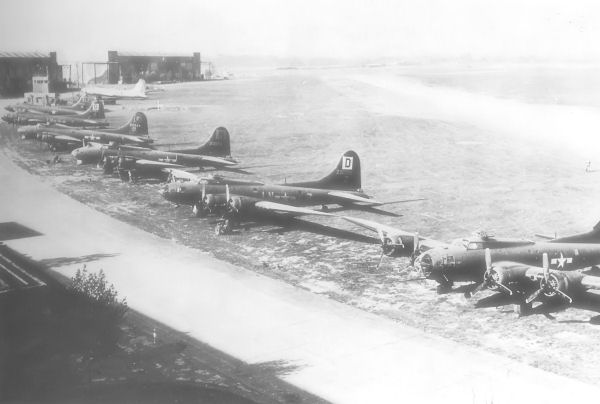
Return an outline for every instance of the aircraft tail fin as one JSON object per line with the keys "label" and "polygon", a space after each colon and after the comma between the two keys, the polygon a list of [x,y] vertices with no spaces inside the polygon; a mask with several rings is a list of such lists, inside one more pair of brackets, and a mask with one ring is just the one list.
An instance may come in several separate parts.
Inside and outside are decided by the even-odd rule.
{"label": "aircraft tail fin", "polygon": [[76,102],[71,105],[71,108],[75,108],[79,109],[80,108],[84,105],[85,97],[82,95],[81,95]]}
{"label": "aircraft tail fin", "polygon": [[325,189],[352,191],[361,190],[361,169],[359,155],[350,149],[341,156],[335,169],[329,174],[319,180],[315,181],[291,184],[286,184],[292,186],[298,186]]}
{"label": "aircraft tail fin", "polygon": [[88,109],[79,115],[79,116],[83,118],[100,119],[104,119],[105,117],[104,108],[104,104],[102,100],[95,99],[90,105]]}
{"label": "aircraft tail fin", "polygon": [[148,123],[147,118],[145,114],[141,112],[136,112],[130,120],[124,125],[117,129],[116,133],[129,135],[140,136],[148,135]]}
{"label": "aircraft tail fin", "polygon": [[577,234],[570,236],[555,238],[549,241],[555,243],[596,243],[600,244],[600,220],[593,228],[591,231],[584,233]]}
{"label": "aircraft tail fin", "polygon": [[145,80],[140,78],[134,87],[133,90],[134,93],[138,93],[141,95],[145,95],[146,91],[146,84]]}
{"label": "aircraft tail fin", "polygon": [[174,152],[201,155],[220,157],[228,157],[231,155],[230,146],[230,136],[228,130],[223,127],[217,127],[207,142],[196,149],[173,151]]}

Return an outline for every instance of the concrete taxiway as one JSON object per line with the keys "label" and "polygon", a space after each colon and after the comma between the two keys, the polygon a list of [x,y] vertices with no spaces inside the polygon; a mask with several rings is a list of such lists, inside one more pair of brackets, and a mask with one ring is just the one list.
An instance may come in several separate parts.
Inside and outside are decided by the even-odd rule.
{"label": "concrete taxiway", "polygon": [[332,402],[347,403],[384,402],[505,403],[548,403],[577,402],[600,396],[600,388],[539,370],[511,360],[452,342],[371,314],[214,259],[209,254],[182,246],[118,221],[73,200],[15,166],[5,154],[0,154],[0,178],[3,188],[0,198],[0,221],[14,221],[42,233],[39,237],[7,241],[7,245],[37,260],[42,260],[64,275],[70,276],[86,262],[89,271],[104,269],[108,278],[133,308],[249,363],[279,361],[293,370],[282,377],[291,383]]}

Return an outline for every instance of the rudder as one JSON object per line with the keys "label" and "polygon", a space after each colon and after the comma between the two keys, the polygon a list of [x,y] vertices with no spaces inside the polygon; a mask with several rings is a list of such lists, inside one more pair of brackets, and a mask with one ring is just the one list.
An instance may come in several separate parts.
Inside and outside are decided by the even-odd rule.
{"label": "rudder", "polygon": [[145,114],[141,112],[136,112],[130,120],[129,122],[122,126],[118,129],[118,133],[131,135],[138,136],[148,135],[148,123],[147,118]]}
{"label": "rudder", "polygon": [[189,154],[213,156],[218,157],[231,157],[230,144],[230,136],[228,130],[223,127],[217,127],[207,142],[198,148],[189,150],[172,150],[172,152]]}
{"label": "rudder", "polygon": [[227,129],[223,127],[217,127],[214,131],[208,141],[197,149],[197,154],[203,154],[213,156],[224,157],[228,157],[231,155],[230,146],[230,135]]}
{"label": "rudder", "polygon": [[90,105],[88,109],[80,115],[81,117],[95,119],[104,119],[105,117],[104,108],[104,104],[102,100],[95,99]]}

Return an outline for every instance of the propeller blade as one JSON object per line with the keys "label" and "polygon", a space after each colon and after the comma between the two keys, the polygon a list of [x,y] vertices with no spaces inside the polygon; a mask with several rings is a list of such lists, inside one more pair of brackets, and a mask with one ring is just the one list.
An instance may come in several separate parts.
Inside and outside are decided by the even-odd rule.
{"label": "propeller blade", "polygon": [[380,256],[378,263],[376,267],[376,269],[377,271],[382,263],[384,256],[384,252],[383,248],[382,248]]}
{"label": "propeller blade", "polygon": [[202,199],[201,199],[203,202],[206,196],[206,182],[202,182],[202,191],[201,195]]}
{"label": "propeller blade", "polygon": [[377,231],[379,237],[383,246],[384,242],[385,244],[385,235],[383,231],[384,230],[382,230],[378,228]]}
{"label": "propeller blade", "polygon": [[549,271],[549,264],[548,255],[547,253],[543,253],[542,260],[543,261],[542,266],[544,271],[543,272],[544,278],[546,282],[548,281]]}
{"label": "propeller blade", "polygon": [[226,197],[227,203],[229,202],[230,198],[230,192],[228,184],[226,184]]}
{"label": "propeller blade", "polygon": [[416,253],[419,249],[420,238],[419,237],[418,232],[413,234],[413,253]]}
{"label": "propeller blade", "polygon": [[560,290],[558,289],[556,289],[556,292],[561,295],[561,296],[567,300],[568,300],[569,304],[572,304],[573,302],[572,298]]}
{"label": "propeller blade", "polygon": [[537,299],[542,292],[543,291],[542,287],[534,292],[527,298],[525,302],[528,304],[532,302]]}
{"label": "propeller blade", "polygon": [[468,292],[465,293],[465,297],[469,298],[473,297],[484,289],[487,288],[487,283],[484,281],[476,286],[472,291]]}
{"label": "propeller blade", "polygon": [[509,288],[503,284],[499,283],[495,284],[499,287],[503,288],[511,297],[513,295],[513,291]]}
{"label": "propeller blade", "polygon": [[485,258],[486,268],[487,270],[491,269],[492,266],[491,253],[489,248],[486,248],[485,251]]}

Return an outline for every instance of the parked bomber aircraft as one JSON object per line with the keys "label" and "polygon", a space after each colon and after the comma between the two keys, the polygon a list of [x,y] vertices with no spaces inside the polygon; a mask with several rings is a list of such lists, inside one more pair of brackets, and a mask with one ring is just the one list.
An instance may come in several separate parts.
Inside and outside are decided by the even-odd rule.
{"label": "parked bomber aircraft", "polygon": [[93,142],[107,144],[129,144],[141,146],[147,146],[154,141],[148,135],[148,124],[146,115],[141,112],[137,112],[128,122],[119,128],[87,129],[82,129],[70,127],[62,125],[46,125],[22,126],[16,131],[20,134],[22,139],[36,139],[48,143],[52,150],[67,149],[72,149],[80,146],[85,142]]}
{"label": "parked bomber aircraft", "polygon": [[73,105],[61,105],[47,106],[30,104],[26,103],[12,104],[5,107],[6,110],[12,112],[25,112],[40,113],[54,115],[76,115],[89,107],[89,103],[85,102],[86,97],[80,97]]}
{"label": "parked bomber aircraft", "polygon": [[86,87],[81,90],[84,94],[89,95],[105,97],[116,99],[147,99],[146,90],[146,83],[144,79],[140,79],[134,87],[130,89],[124,89],[120,87],[110,86],[112,87],[91,87],[93,86]]}
{"label": "parked bomber aircraft", "polygon": [[112,173],[116,168],[120,175],[125,174],[132,180],[141,177],[167,177],[169,168],[182,168],[187,167],[198,168],[211,167],[219,169],[232,169],[239,163],[230,157],[230,137],[226,128],[218,127],[205,144],[195,149],[191,149],[167,151],[155,150],[148,148],[129,146],[119,146],[89,145],[73,150],[72,155],[77,159],[79,164],[102,163],[105,173]]}
{"label": "parked bomber aircraft", "polygon": [[[435,280],[439,283],[438,292],[442,293],[450,291],[455,281],[469,281],[477,283],[474,293],[484,288],[488,288],[512,294],[518,292],[525,293],[531,286],[531,280],[543,282],[544,291],[551,287],[565,294],[569,284],[573,286],[581,283],[584,279],[575,274],[565,275],[563,273],[600,264],[600,222],[589,232],[542,242],[511,238],[499,238],[480,232],[478,237],[465,239],[459,244],[448,244],[365,219],[343,216],[344,219],[378,233],[382,244],[382,255],[411,257],[413,265],[424,277]],[[548,270],[540,270],[544,265],[544,254],[549,258]],[[544,279],[540,281],[540,273]],[[548,296],[551,292],[543,292]]]}
{"label": "parked bomber aircraft", "polygon": [[332,204],[340,205],[345,209],[371,210],[380,213],[387,213],[373,208],[385,204],[375,200],[361,190],[361,177],[360,160],[356,152],[348,151],[343,154],[334,170],[328,175],[319,180],[303,182],[272,185],[256,182],[244,184],[224,181],[216,184],[210,182],[194,183],[193,181],[168,183],[162,193],[163,197],[173,203],[191,205],[196,216],[204,216],[210,213],[224,213],[224,217],[215,230],[218,235],[229,232],[242,218],[264,212],[291,214],[313,214],[314,210],[303,208],[309,206],[322,206],[324,211],[328,210],[327,205]]}
{"label": "parked bomber aircraft", "polygon": [[15,112],[6,114],[1,118],[5,121],[17,125],[53,124],[60,124],[69,126],[86,127],[104,127],[108,126],[108,122],[104,121],[104,106],[102,101],[94,101],[86,111],[73,115],[54,115],[44,114],[37,112]]}

